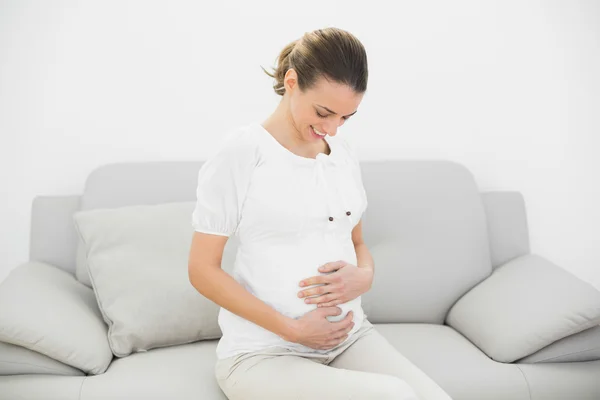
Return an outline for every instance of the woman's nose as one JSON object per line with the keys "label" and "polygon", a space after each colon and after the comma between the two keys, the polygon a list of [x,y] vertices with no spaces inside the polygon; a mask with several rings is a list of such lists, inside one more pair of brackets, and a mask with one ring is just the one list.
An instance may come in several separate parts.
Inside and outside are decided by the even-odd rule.
{"label": "woman's nose", "polygon": [[326,129],[327,134],[330,136],[335,136],[337,132],[338,125],[334,122],[335,123],[330,123],[325,127]]}

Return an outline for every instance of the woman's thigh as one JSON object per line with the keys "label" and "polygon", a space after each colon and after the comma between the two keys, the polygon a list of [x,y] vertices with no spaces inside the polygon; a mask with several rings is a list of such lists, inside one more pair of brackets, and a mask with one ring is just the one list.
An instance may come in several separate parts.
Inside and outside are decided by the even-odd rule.
{"label": "woman's thigh", "polygon": [[240,359],[235,357],[218,361],[215,370],[218,383],[229,400],[248,399],[274,400],[293,399],[318,400],[322,399],[333,400],[360,400],[364,399],[383,400],[418,400],[414,392],[403,380],[393,376],[334,368],[324,364],[323,360],[309,358],[296,355],[268,354],[259,354]]}
{"label": "woman's thigh", "polygon": [[331,361],[329,365],[336,368],[390,375],[400,378],[412,387],[421,400],[451,400],[450,396],[434,381],[403,355],[374,328],[361,337]]}

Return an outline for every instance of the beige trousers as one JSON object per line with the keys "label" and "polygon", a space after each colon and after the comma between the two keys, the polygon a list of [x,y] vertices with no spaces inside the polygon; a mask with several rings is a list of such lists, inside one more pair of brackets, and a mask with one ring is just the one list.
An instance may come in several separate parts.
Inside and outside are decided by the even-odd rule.
{"label": "beige trousers", "polygon": [[217,361],[215,368],[215,374],[219,385],[229,400],[281,400],[285,399],[304,400],[361,400],[365,399],[384,400],[451,400],[450,396],[446,393],[430,378],[397,350],[365,319],[362,326],[346,343],[326,354],[299,353],[284,348],[274,347],[254,352],[245,353]]}

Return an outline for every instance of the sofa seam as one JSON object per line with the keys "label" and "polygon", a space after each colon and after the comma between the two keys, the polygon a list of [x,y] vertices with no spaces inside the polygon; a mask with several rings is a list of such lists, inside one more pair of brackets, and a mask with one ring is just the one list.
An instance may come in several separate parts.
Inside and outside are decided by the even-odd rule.
{"label": "sofa seam", "polygon": [[542,359],[531,364],[542,363],[548,361],[555,360],[555,359],[567,356],[571,356],[579,354],[596,350],[600,349],[600,347],[596,346],[587,349],[560,355],[558,356],[550,357]]}
{"label": "sofa seam", "polygon": [[81,396],[83,385],[85,381],[88,377],[89,376],[85,376],[81,383],[78,395],[78,400],[81,400]]}
{"label": "sofa seam", "polygon": [[529,399],[532,400],[530,385],[527,378],[525,374],[522,370],[519,365],[515,364],[513,364],[517,367],[524,379],[528,390]]}
{"label": "sofa seam", "polygon": [[[22,362],[6,361],[0,360],[0,363],[8,364],[23,365],[31,366],[41,368],[46,370],[50,372],[56,372],[54,373],[64,372],[59,369],[51,368],[53,367],[48,367],[32,363]],[[77,376],[75,375],[70,375],[58,374],[56,375],[71,376]],[[69,367],[74,368],[72,369],[77,369],[77,368],[67,365]],[[82,372],[84,371],[79,370]]]}

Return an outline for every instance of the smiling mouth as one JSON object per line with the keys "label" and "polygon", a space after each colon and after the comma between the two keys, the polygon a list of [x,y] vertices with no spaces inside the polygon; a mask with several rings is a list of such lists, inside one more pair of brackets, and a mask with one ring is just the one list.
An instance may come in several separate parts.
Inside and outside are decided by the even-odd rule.
{"label": "smiling mouth", "polygon": [[319,137],[325,137],[326,135],[327,134],[321,133],[318,131],[312,126],[310,126],[310,128],[313,134],[314,134]]}

